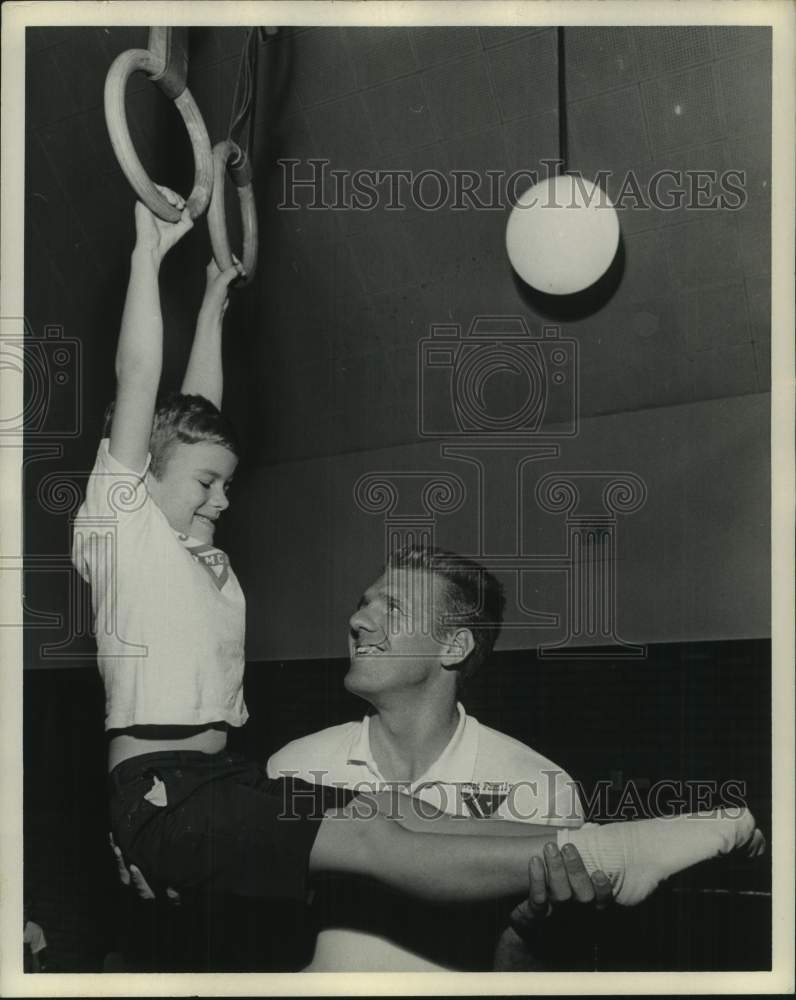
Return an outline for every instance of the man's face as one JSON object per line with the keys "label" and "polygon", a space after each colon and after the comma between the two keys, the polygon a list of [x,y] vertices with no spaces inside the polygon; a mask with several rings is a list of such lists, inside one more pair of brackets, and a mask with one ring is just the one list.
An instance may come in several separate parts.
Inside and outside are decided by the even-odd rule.
{"label": "man's face", "polygon": [[227,491],[237,464],[237,457],[227,448],[217,443],[201,442],[190,444],[179,442],[172,447],[160,478],[149,475],[148,486],[153,499],[163,512],[174,530],[204,542],[212,542],[217,520],[229,505]]}
{"label": "man's face", "polygon": [[440,630],[434,614],[434,608],[444,606],[444,581],[434,574],[420,569],[389,569],[365,592],[350,620],[349,646],[350,668],[344,680],[345,687],[353,693],[365,696],[384,692],[417,688],[435,677],[442,670],[441,659],[446,646],[440,639]]}

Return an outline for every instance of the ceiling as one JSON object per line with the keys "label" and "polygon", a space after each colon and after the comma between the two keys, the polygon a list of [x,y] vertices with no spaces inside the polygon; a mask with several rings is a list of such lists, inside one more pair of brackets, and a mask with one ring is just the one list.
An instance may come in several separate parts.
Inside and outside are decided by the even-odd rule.
{"label": "ceiling", "polygon": [[[438,171],[452,184],[451,171],[475,171],[480,179],[539,167],[558,152],[556,29],[552,28],[286,28],[260,41],[254,176],[261,231],[259,270],[254,283],[232,295],[225,352],[229,410],[249,441],[249,456],[261,464],[416,441],[427,371],[418,369],[419,344],[434,323],[468,326],[476,315],[522,316],[535,335],[552,322],[577,343],[580,415],[589,416],[767,391],[770,383],[770,29],[709,27],[574,27],[565,29],[569,167],[589,177],[606,170],[608,193],[616,200],[629,173],[643,196],[657,170],[745,171],[743,208],[648,208],[630,195],[621,207],[622,254],[600,295],[555,311],[513,276],[503,246],[508,207],[425,210],[406,196],[401,210],[388,210],[386,183],[375,208],[278,209],[285,174],[279,159],[298,159],[297,174],[306,177],[308,159],[328,159],[330,169]],[[132,240],[132,195],[108,142],[102,104],[104,77],[113,58],[126,48],[147,46],[145,28],[28,28],[26,82],[26,310],[32,324],[60,323],[83,344],[86,420],[93,433],[110,394],[108,383]],[[187,192],[191,175],[190,151],[174,108],[142,77],[134,77],[128,92],[128,118],[139,153],[153,179]],[[214,142],[225,137],[245,29],[191,28],[189,82]],[[201,290],[208,245],[203,223],[163,269],[162,284],[167,327],[166,379],[178,380]],[[520,389],[507,377],[489,391],[509,412]]]}

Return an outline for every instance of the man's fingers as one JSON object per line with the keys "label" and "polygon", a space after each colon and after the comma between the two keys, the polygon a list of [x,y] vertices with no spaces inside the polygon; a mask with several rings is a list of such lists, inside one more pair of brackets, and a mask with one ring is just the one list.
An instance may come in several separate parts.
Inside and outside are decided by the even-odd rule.
{"label": "man's fingers", "polygon": [[166,895],[169,902],[172,906],[181,906],[181,897],[178,891],[168,886],[166,890]]}
{"label": "man's fingers", "polygon": [[138,867],[131,864],[130,869],[130,875],[139,897],[146,900],[151,900],[155,899],[155,895]]}
{"label": "man's fingers", "polygon": [[606,874],[599,870],[592,873],[591,880],[594,892],[594,904],[596,910],[603,910],[612,904],[613,900],[612,886],[610,880]]}
{"label": "man's fingers", "polygon": [[130,886],[130,874],[124,862],[121,850],[116,844],[112,833],[109,833],[109,843],[114,856],[117,867],[118,875],[121,882],[124,886]]}
{"label": "man's fingers", "polygon": [[568,879],[568,883],[575,900],[582,903],[591,903],[595,897],[595,890],[578,850],[573,844],[567,843],[562,847],[561,854]]}
{"label": "man's fingers", "polygon": [[535,856],[530,859],[529,866],[529,885],[528,906],[531,916],[546,916],[549,908],[547,889],[545,865],[541,858]]}
{"label": "man's fingers", "polygon": [[118,847],[113,850],[116,857],[117,868],[120,881],[126,887],[130,885],[130,873],[125,864],[122,857],[121,852]]}
{"label": "man's fingers", "polygon": [[549,899],[554,903],[565,902],[572,898],[572,890],[564,860],[557,846],[553,843],[547,843],[544,848],[545,862],[547,869],[547,883]]}
{"label": "man's fingers", "polygon": [[766,840],[761,830],[756,828],[749,843],[746,848],[747,857],[758,857],[765,853],[766,849]]}

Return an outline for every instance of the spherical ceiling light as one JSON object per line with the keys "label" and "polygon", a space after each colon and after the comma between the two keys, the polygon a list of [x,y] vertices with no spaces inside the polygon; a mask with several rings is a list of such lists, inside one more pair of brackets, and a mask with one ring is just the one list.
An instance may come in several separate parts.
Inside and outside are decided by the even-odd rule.
{"label": "spherical ceiling light", "polygon": [[509,217],[506,233],[506,247],[512,267],[524,281],[540,292],[555,295],[564,295],[579,292],[594,284],[609,268],[618,249],[620,228],[617,212],[604,190],[582,177],[563,174],[545,179],[527,190],[518,200]]}
{"label": "spherical ceiling light", "polygon": [[516,202],[509,217],[506,233],[506,248],[513,268],[525,282],[537,290],[550,295],[574,294],[590,287],[609,269],[618,249],[620,230],[617,212],[604,190],[579,175],[568,173],[567,162],[568,156],[565,39],[564,28],[557,27],[558,126],[559,151],[557,173],[529,188]]}

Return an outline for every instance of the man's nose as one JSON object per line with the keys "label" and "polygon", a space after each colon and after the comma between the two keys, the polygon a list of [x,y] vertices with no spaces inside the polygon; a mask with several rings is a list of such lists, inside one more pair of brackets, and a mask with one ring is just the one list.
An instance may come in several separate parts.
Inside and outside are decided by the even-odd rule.
{"label": "man's nose", "polygon": [[361,629],[365,629],[367,626],[364,614],[362,608],[357,608],[349,618],[349,628],[352,633],[356,633]]}
{"label": "man's nose", "polygon": [[366,606],[356,609],[349,619],[349,625],[352,632],[356,633],[360,631],[373,632],[378,629],[378,625],[373,615]]}

